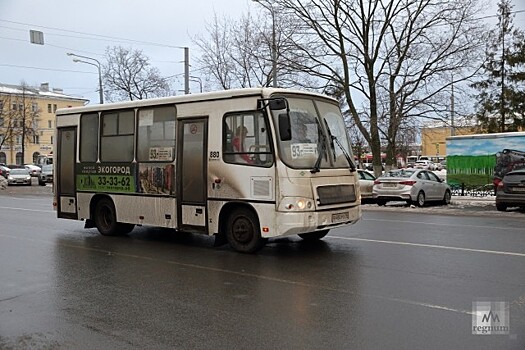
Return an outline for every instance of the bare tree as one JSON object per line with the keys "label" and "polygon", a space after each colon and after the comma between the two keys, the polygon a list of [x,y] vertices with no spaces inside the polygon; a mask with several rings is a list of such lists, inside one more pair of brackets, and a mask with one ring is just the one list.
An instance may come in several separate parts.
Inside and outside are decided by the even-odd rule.
{"label": "bare tree", "polygon": [[0,148],[6,144],[13,148],[18,139],[21,143],[21,147],[22,163],[25,158],[25,147],[27,143],[35,142],[34,136],[36,135],[37,125],[40,111],[36,102],[35,95],[37,91],[29,87],[25,82],[21,82],[20,86],[14,87],[21,92],[14,94],[8,94],[0,96],[0,101],[3,108],[0,111],[0,140]]}
{"label": "bare tree", "polygon": [[297,48],[292,40],[299,30],[297,19],[283,11],[275,10],[275,23],[272,23],[272,18],[266,9],[262,9],[255,18],[249,11],[236,21],[226,17],[220,18],[215,14],[213,22],[206,24],[206,33],[193,38],[194,44],[198,46],[202,54],[196,60],[196,69],[203,75],[207,77],[208,82],[213,88],[228,89],[242,87],[270,86],[272,82],[272,71],[273,67],[272,52],[272,25],[276,26],[276,63],[278,74],[278,87],[287,87],[296,86],[309,87],[313,85],[313,77],[298,70],[286,60],[282,52],[288,52]]}
{"label": "bare tree", "polygon": [[[376,1],[366,0],[347,1],[341,0],[275,0],[279,5],[294,13],[296,17],[301,19],[310,34],[307,41],[303,33],[295,42],[299,50],[294,50],[288,60],[297,64],[296,68],[319,78],[325,82],[325,90],[335,87],[344,91],[347,108],[356,125],[370,145],[374,160],[374,169],[377,174],[381,168],[381,138],[386,139],[390,155],[389,162],[394,162],[397,134],[405,119],[416,116],[436,115],[449,109],[444,103],[443,94],[450,89],[452,73],[456,83],[468,78],[474,68],[468,65],[475,56],[471,53],[478,48],[483,37],[480,33],[480,23],[475,20],[477,12],[482,9],[478,0],[446,1],[424,0],[406,0],[400,1],[380,0]],[[308,62],[302,65],[297,62]]]}
{"label": "bare tree", "polygon": [[170,86],[168,80],[162,77],[158,69],[150,65],[148,57],[143,54],[141,50],[133,50],[117,46],[106,49],[106,59],[107,63],[103,68],[103,75],[106,99],[110,101],[133,100],[138,100],[153,97],[161,97],[170,95]]}

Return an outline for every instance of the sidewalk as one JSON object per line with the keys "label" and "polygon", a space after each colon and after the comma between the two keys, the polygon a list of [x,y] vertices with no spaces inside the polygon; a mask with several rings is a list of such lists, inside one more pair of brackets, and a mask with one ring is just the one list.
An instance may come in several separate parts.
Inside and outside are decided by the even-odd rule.
{"label": "sidewalk", "polygon": [[405,212],[434,214],[453,215],[457,216],[464,215],[506,217],[516,218],[525,220],[525,210],[521,210],[517,208],[508,209],[506,212],[497,211],[495,204],[495,196],[487,196],[483,197],[475,196],[452,196],[451,201],[449,205],[444,205],[437,203],[431,203],[427,204],[423,207],[419,207],[415,205],[409,205],[404,202],[390,202],[385,206],[379,206],[376,204],[366,204],[362,205],[362,211],[382,211],[397,212],[401,211]]}
{"label": "sidewalk", "polygon": [[491,195],[492,196],[452,196],[450,205],[457,206],[477,206],[482,207],[490,205],[495,208],[495,196]]}

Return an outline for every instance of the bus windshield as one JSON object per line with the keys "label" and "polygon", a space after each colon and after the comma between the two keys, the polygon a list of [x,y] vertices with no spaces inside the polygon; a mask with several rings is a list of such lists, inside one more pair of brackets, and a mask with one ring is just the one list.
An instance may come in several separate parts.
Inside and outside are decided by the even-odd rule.
{"label": "bus windshield", "polygon": [[[290,111],[291,139],[287,141],[283,141],[278,138],[278,146],[280,157],[284,163],[292,168],[301,169],[353,168],[351,152],[345,126],[339,107],[334,104],[320,100],[315,100],[304,98],[295,98],[287,97]],[[278,119],[280,114],[285,113],[285,110],[273,110],[274,125],[279,125]]]}

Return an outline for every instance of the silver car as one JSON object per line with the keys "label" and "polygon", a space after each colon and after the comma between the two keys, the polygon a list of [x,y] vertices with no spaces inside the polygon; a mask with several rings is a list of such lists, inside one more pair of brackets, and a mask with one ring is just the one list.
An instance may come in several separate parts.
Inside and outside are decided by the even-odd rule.
{"label": "silver car", "polygon": [[20,184],[25,185],[31,185],[31,176],[29,172],[24,168],[19,168],[15,169],[11,169],[10,173],[7,180],[8,180],[8,185]]}
{"label": "silver car", "polygon": [[373,197],[378,205],[384,205],[389,201],[405,201],[409,204],[413,203],[422,206],[431,201],[439,201],[446,205],[450,203],[451,195],[451,191],[450,187],[431,171],[423,169],[399,169],[386,172],[381,176],[376,179],[373,188]]}
{"label": "silver car", "polygon": [[39,183],[39,185],[44,186],[48,183],[53,183],[53,167],[52,163],[47,165],[43,165],[42,168],[41,172],[38,177]]}

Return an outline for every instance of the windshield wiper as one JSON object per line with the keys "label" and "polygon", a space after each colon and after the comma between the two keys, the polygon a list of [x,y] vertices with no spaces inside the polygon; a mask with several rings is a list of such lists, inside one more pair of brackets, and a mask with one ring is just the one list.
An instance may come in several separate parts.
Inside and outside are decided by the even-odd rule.
{"label": "windshield wiper", "polygon": [[341,150],[347,161],[350,167],[351,172],[355,172],[356,171],[356,167],[350,156],[346,150],[342,145],[338,139],[337,137],[332,134],[328,124],[325,118],[324,122],[327,130],[331,139],[331,146],[334,152],[334,160],[336,159],[334,143],[335,140],[335,142]]}
{"label": "windshield wiper", "polygon": [[338,145],[345,157],[350,166],[351,173],[356,171],[356,167],[350,156],[344,148],[340,142],[337,137],[332,135],[332,140],[335,140],[336,144]]}
{"label": "windshield wiper", "polygon": [[312,173],[316,173],[320,171],[320,164],[322,160],[323,155],[326,153],[326,138],[323,132],[317,119],[316,118],[316,122],[318,130],[319,135],[319,139],[321,142],[321,150],[318,155],[318,157],[315,163],[313,168],[309,171]]}

